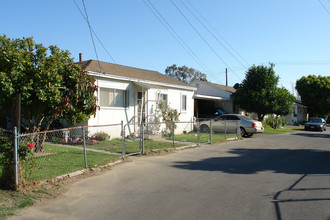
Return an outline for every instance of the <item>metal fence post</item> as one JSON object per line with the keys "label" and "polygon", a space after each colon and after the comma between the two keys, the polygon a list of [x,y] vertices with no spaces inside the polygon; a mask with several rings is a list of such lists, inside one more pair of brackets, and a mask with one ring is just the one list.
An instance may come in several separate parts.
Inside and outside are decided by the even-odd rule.
{"label": "metal fence post", "polygon": [[144,138],[144,129],[143,120],[141,123],[141,127],[142,135],[141,133],[142,140],[141,138],[142,148],[142,153],[144,154],[145,153]]}
{"label": "metal fence post", "polygon": [[125,128],[123,124],[123,121],[121,121],[121,127],[122,141],[122,158],[126,157],[125,156]]}
{"label": "metal fence post", "polygon": [[210,144],[212,144],[212,118],[210,121],[210,130],[209,128],[210,132],[209,136],[210,140]]}
{"label": "metal fence post", "polygon": [[19,137],[17,129],[17,127],[15,127],[14,130],[14,156],[13,160],[14,166],[14,183],[16,188],[18,187],[19,179],[19,160],[18,149],[19,141]]}
{"label": "metal fence post", "polygon": [[174,134],[175,128],[175,124],[173,120],[172,123],[172,136],[173,134],[172,140],[172,144],[173,146],[171,147],[175,148],[175,138]]}
{"label": "metal fence post", "polygon": [[239,138],[240,134],[240,122],[238,119],[236,122],[236,138]]}
{"label": "metal fence post", "polygon": [[226,118],[225,121],[225,140],[227,140],[227,127]]}
{"label": "metal fence post", "polygon": [[198,118],[197,120],[197,146],[201,145],[200,144],[200,123]]}
{"label": "metal fence post", "polygon": [[86,144],[86,135],[85,131],[84,126],[82,126],[83,140],[83,144],[84,158],[85,168],[87,168],[87,159]]}

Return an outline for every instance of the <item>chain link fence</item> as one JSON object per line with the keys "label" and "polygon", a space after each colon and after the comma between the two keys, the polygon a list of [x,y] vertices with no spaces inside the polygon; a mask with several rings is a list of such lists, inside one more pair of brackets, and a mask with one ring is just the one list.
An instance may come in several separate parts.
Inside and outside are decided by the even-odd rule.
{"label": "chain link fence", "polygon": [[[5,146],[11,151],[10,155],[5,155],[4,152],[0,152],[0,177],[3,177],[2,172],[7,169],[12,169],[8,175],[13,177],[15,185],[19,184],[19,179],[26,181],[39,181],[53,178],[88,168],[93,168],[102,166],[119,158],[132,155],[144,153],[148,151],[160,150],[176,148],[182,146],[197,146],[201,144],[207,144],[225,141],[232,138],[238,138],[240,135],[239,131],[240,125],[239,121],[217,121],[213,119],[199,119],[197,120],[182,122],[176,122],[174,126],[170,126],[172,130],[166,130],[168,125],[162,122],[135,124],[124,125],[123,122],[116,124],[100,126],[85,126],[25,134],[19,134],[17,131],[13,132],[1,132],[0,137],[1,145]],[[157,132],[150,128],[157,128]]]}
{"label": "chain link fence", "polygon": [[197,145],[202,144],[210,144],[220,142],[224,142],[233,139],[237,139],[241,136],[240,131],[240,121],[234,120],[228,120],[222,121],[214,119],[199,118],[192,122],[178,122],[178,124],[182,124],[186,127],[192,129],[184,131],[180,133],[175,132],[174,138],[172,137],[174,142],[184,142],[193,143]]}

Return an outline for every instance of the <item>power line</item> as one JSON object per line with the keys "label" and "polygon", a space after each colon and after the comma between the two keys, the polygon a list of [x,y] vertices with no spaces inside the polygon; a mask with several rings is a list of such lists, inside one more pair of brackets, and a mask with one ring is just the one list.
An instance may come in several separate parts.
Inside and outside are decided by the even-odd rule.
{"label": "power line", "polygon": [[224,38],[214,27],[214,26],[209,23],[205,18],[192,4],[192,3],[189,2],[189,0],[186,0],[188,3],[196,12],[211,28],[231,49],[248,65],[246,66],[250,66],[250,64],[235,50]]}
{"label": "power line", "polygon": [[[155,7],[149,0],[148,1],[152,8],[143,0],[143,1],[148,8],[154,15],[158,20],[177,41],[186,51],[190,55],[191,55],[194,60],[203,68],[205,67],[206,69],[206,66],[191,49],[177,33],[167,21]],[[159,18],[160,16],[163,20],[163,21]],[[157,14],[155,12],[156,10]],[[166,22],[167,26],[165,24]]]}
{"label": "power line", "polygon": [[[111,55],[102,42],[92,27],[89,25],[90,28],[97,39],[98,41],[106,52],[110,58],[113,62],[113,63],[117,64],[115,60]],[[78,5],[75,0],[72,1],[75,3],[75,4],[78,10],[84,19],[87,23],[88,25],[89,23],[85,16]]]}
{"label": "power line", "polygon": [[203,22],[192,12],[182,0],[179,1],[185,6],[185,7],[195,18],[208,32],[226,51],[240,64],[246,69],[248,68],[241,62],[241,61],[237,59],[235,55],[229,50],[227,48],[217,37],[218,36],[215,36]]}
{"label": "power line", "polygon": [[89,29],[93,45],[97,60],[99,60],[95,44],[92,32],[91,27],[88,16],[84,0],[82,0],[83,5],[85,13],[86,19]]}
{"label": "power line", "polygon": [[239,76],[230,68],[227,64],[219,55],[214,49],[205,39],[195,27],[187,18],[183,13],[172,0],[170,0],[171,2],[174,6],[180,13],[190,25],[200,37],[213,52],[225,65],[231,72],[233,72],[238,79],[241,80]]}
{"label": "power line", "polygon": [[330,61],[274,61],[273,63],[281,65],[330,65]]}
{"label": "power line", "polygon": [[[207,67],[201,60],[197,55],[185,42],[180,36],[172,27],[157,9],[149,0],[148,1],[151,6],[151,7],[147,4],[145,0],[143,0],[144,3],[148,8],[154,15],[158,20],[166,29],[176,40],[186,51],[204,70],[208,73]],[[211,74],[210,75],[216,80],[218,79]]]}
{"label": "power line", "polygon": [[[318,0],[319,2],[328,14],[329,16],[330,14],[330,12],[329,11],[321,1],[322,0]],[[329,0],[329,1],[330,1],[330,0]]]}

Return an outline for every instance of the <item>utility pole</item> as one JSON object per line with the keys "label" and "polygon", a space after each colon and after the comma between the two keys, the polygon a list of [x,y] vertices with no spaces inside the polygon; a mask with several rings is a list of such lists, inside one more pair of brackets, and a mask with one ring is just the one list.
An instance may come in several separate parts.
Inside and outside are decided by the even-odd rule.
{"label": "utility pole", "polygon": [[227,67],[226,70],[226,86],[228,86],[228,80]]}

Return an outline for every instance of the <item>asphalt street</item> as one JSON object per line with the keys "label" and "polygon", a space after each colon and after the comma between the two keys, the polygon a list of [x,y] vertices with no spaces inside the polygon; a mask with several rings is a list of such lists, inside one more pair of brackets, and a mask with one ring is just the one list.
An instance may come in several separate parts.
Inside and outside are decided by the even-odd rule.
{"label": "asphalt street", "polygon": [[308,132],[304,131],[287,134],[275,135],[259,134],[241,141],[209,145],[197,148],[184,150],[159,156],[141,157],[134,157],[132,161],[115,166],[111,171],[101,175],[80,180],[68,186],[67,192],[57,198],[41,205],[27,208],[11,219],[163,219],[268,219],[282,220],[289,219],[330,219],[330,129],[325,132]]}

